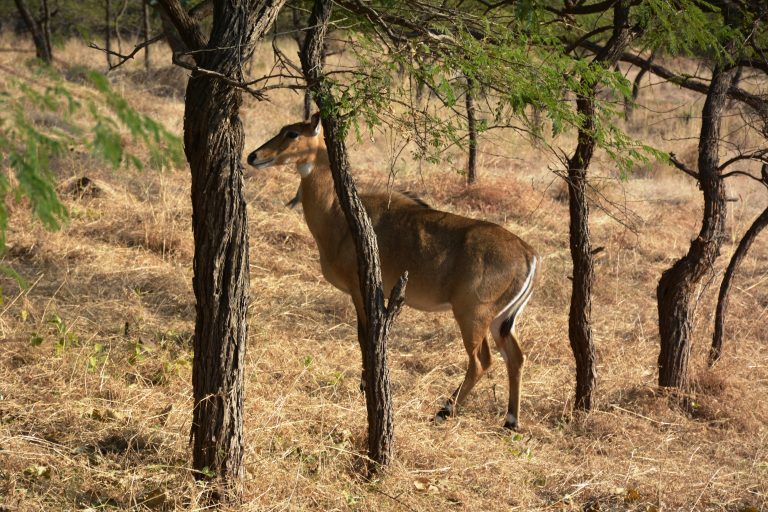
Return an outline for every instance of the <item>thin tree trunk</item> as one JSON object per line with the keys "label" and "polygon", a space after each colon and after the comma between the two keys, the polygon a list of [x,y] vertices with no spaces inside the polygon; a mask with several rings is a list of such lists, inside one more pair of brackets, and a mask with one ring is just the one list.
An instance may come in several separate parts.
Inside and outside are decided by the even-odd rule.
{"label": "thin tree trunk", "polygon": [[117,42],[117,52],[122,54],[122,41],[120,25],[120,21],[122,17],[125,13],[128,4],[128,0],[123,0],[123,4],[119,11],[115,17],[114,24],[114,29],[115,35]]}
{"label": "thin tree trunk", "polygon": [[[194,408],[191,429],[194,468],[200,472],[195,475],[200,480],[214,473],[217,485],[208,497],[213,503],[239,494],[243,472],[243,378],[247,331],[246,315],[249,297],[248,233],[241,160],[244,142],[243,126],[239,116],[242,99],[241,90],[212,77],[193,71],[187,86],[184,129],[185,150],[192,177],[193,229],[195,248],[193,285],[196,299],[193,380]],[[243,81],[243,64],[251,57],[256,39],[262,36],[275,19],[284,0],[216,2],[210,41],[205,41],[198,24],[184,12],[177,0],[160,0],[161,6],[178,30],[187,47],[193,49],[210,48],[215,50],[195,53],[196,62],[200,67],[217,72],[237,81]]]}
{"label": "thin tree trunk", "polygon": [[407,276],[402,276],[393,290],[388,303],[385,307],[377,240],[369,218],[358,196],[351,176],[344,142],[345,128],[335,114],[335,100],[323,74],[321,63],[325,36],[331,12],[332,0],[315,0],[307,34],[301,54],[302,66],[305,76],[323,115],[323,127],[336,193],[355,242],[358,271],[365,312],[364,324],[359,322],[360,345],[363,352],[366,402],[368,417],[368,456],[375,464],[368,469],[372,473],[391,462],[393,442],[393,415],[390,384],[386,355],[386,343],[389,330],[404,301],[404,292]]}
{"label": "thin tree trunk", "polygon": [[592,123],[594,112],[594,97],[588,98],[582,97],[577,101],[579,113],[584,114],[587,121],[579,134],[580,141],[574,154],[568,162],[569,200],[570,221],[569,226],[571,255],[573,264],[573,274],[572,289],[569,317],[569,340],[576,363],[576,382],[575,405],[577,409],[590,410],[592,403],[592,396],[596,381],[596,353],[592,335],[591,322],[591,297],[594,275],[589,226],[589,209],[586,191],[587,183],[586,172],[594,150],[595,144],[594,138],[586,134]]}
{"label": "thin tree trunk", "polygon": [[[297,45],[300,52],[303,46],[306,35],[302,30],[301,32],[302,25],[300,17],[300,12],[297,6],[293,6],[292,13],[293,31],[293,38]],[[304,90],[303,104],[304,110],[304,120],[309,120],[312,113],[312,100],[310,88]],[[324,54],[321,58],[321,62],[324,62]]]}
{"label": "thin tree trunk", "polygon": [[729,297],[730,287],[734,276],[754,241],[760,233],[768,224],[768,207],[755,219],[741,240],[729,263],[720,288],[716,310],[715,325],[712,344],[709,355],[709,362],[710,366],[717,362],[721,358],[724,333],[724,325],[729,303]]}
{"label": "thin tree trunk", "polygon": [[467,183],[470,185],[475,183],[477,179],[477,131],[474,101],[474,82],[471,77],[466,76],[466,86],[467,88],[465,98],[468,132],[468,154]]}
{"label": "thin tree trunk", "polygon": [[[569,339],[576,363],[576,382],[575,409],[589,410],[592,406],[592,396],[596,381],[596,355],[591,326],[591,296],[594,278],[593,259],[589,227],[589,210],[587,194],[587,170],[595,149],[595,104],[596,84],[586,79],[581,80],[587,92],[577,98],[577,110],[584,120],[584,124],[579,128],[577,149],[568,161],[569,205],[570,221],[569,226],[571,255],[573,263],[572,291],[569,318]],[[629,8],[624,1],[614,7],[614,21],[613,34],[602,51],[594,57],[593,63],[598,63],[608,68],[615,64],[622,52],[637,34],[629,26]]]}
{"label": "thin tree trunk", "polygon": [[44,27],[35,19],[24,0],[14,0],[20,14],[32,36],[35,47],[36,57],[46,64],[52,63],[53,58],[50,37],[49,16],[47,0],[43,5],[44,12],[43,19]]}
{"label": "thin tree trunk", "polygon": [[704,212],[702,225],[699,235],[691,243],[688,253],[662,274],[657,289],[660,342],[661,347],[658,359],[659,373],[659,385],[665,387],[684,388],[688,382],[688,362],[691,345],[692,318],[695,311],[693,296],[701,280],[713,267],[723,241],[726,216],[725,187],[719,171],[719,137],[722,112],[727,99],[727,93],[736,72],[735,68],[726,69],[718,64],[714,70],[709,90],[702,113],[702,124],[699,142],[698,169],[700,186],[704,196]]}
{"label": "thin tree trunk", "polygon": [[111,4],[111,0],[105,0],[105,53],[107,61],[108,68],[112,68],[111,41],[111,27],[112,21]]}
{"label": "thin tree trunk", "polygon": [[184,43],[177,29],[174,25],[172,21],[163,9],[159,11],[161,24],[165,38],[173,54],[178,55],[178,58],[193,65],[194,59],[185,54],[189,49]]}
{"label": "thin tree trunk", "polygon": [[48,0],[41,0],[41,18],[40,25],[47,55],[52,56],[52,50],[50,21],[51,17]]}
{"label": "thin tree trunk", "polygon": [[150,29],[149,0],[143,0],[142,16],[143,34],[145,44],[144,51],[144,60],[145,68],[148,72],[151,68],[150,53],[150,45],[146,44],[149,38]]}

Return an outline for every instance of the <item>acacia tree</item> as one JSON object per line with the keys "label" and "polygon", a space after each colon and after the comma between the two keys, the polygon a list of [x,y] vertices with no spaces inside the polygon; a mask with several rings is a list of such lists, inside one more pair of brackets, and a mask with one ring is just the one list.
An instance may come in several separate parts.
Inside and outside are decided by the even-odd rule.
{"label": "acacia tree", "polygon": [[199,24],[182,8],[178,0],[160,0],[160,6],[179,32],[194,61],[192,73],[187,86],[184,125],[185,150],[192,177],[193,230],[195,247],[193,284],[196,301],[193,379],[194,409],[191,431],[193,446],[193,465],[200,480],[213,475],[219,485],[211,494],[212,501],[237,493],[243,473],[243,376],[247,329],[246,316],[249,290],[248,235],[241,160],[244,138],[239,112],[242,103],[243,65],[251,57],[256,40],[265,33],[277,15],[284,0],[235,0],[214,2],[212,28],[208,38],[204,35]]}
{"label": "acacia tree", "polygon": [[[702,123],[698,149],[698,163],[696,171],[687,169],[679,161],[675,164],[697,179],[704,196],[704,210],[701,228],[697,237],[692,241],[687,254],[662,274],[657,290],[661,349],[658,358],[660,387],[685,388],[688,382],[688,363],[691,347],[692,320],[696,306],[693,296],[696,287],[714,266],[725,236],[726,211],[724,171],[731,163],[765,154],[740,155],[720,163],[720,126],[728,98],[738,90],[735,83],[739,64],[752,64],[751,56],[762,51],[754,41],[764,33],[768,7],[748,4],[738,6],[725,3],[719,6],[724,26],[728,28],[724,42],[724,54],[715,63],[702,112]],[[722,318],[729,283],[734,269],[730,267],[724,282],[718,307]],[[719,356],[718,336],[722,336],[722,319],[716,326],[710,362]],[[762,115],[764,126],[768,126],[768,103],[763,101],[754,111]],[[747,251],[750,237],[757,235],[753,229],[747,235],[747,244],[739,249]],[[757,60],[759,68],[764,64]],[[731,264],[739,264],[737,258]]]}
{"label": "acacia tree", "polygon": [[[646,27],[647,38],[643,43],[652,50],[650,58],[642,57],[639,51],[628,50],[620,55],[619,59],[638,67],[642,73],[648,72],[680,86],[713,97],[706,102],[699,146],[699,171],[690,169],[670,155],[670,162],[699,181],[705,197],[705,216],[700,234],[685,257],[664,273],[657,289],[661,350],[658,358],[660,386],[683,387],[687,380],[691,321],[695,306],[692,297],[694,289],[713,264],[721,246],[725,215],[723,170],[732,163],[746,159],[755,159],[756,154],[743,154],[722,163],[718,162],[719,120],[726,99],[735,100],[747,106],[753,116],[762,120],[763,126],[768,120],[768,103],[758,95],[739,88],[730,76],[736,65],[768,69],[768,63],[756,57],[765,52],[755,42],[763,34],[768,7],[758,7],[754,1],[737,6],[724,1],[701,5],[694,2],[671,4],[649,0],[635,7],[650,24]],[[710,81],[670,70],[653,59],[659,50],[698,56],[706,54],[721,64]],[[604,49],[600,44],[584,37],[574,41],[573,46],[597,53]],[[740,37],[737,31],[738,25],[750,27],[742,31],[751,37],[741,38],[740,54],[733,53]],[[633,99],[639,82],[636,77],[633,89]],[[729,16],[731,26],[724,26],[725,16]],[[719,81],[713,90],[715,78]],[[664,23],[652,23],[664,19]]]}
{"label": "acacia tree", "polygon": [[723,241],[726,216],[725,187],[720,175],[719,160],[719,149],[721,120],[727,97],[727,90],[731,84],[737,68],[724,64],[717,64],[713,72],[710,88],[702,113],[702,124],[699,142],[698,163],[699,182],[704,196],[704,214],[699,235],[692,242],[687,254],[662,274],[657,290],[661,349],[658,357],[659,373],[659,386],[682,388],[687,384],[688,376],[687,372],[691,341],[691,322],[694,306],[692,302],[695,287],[712,267],[718,255]]}

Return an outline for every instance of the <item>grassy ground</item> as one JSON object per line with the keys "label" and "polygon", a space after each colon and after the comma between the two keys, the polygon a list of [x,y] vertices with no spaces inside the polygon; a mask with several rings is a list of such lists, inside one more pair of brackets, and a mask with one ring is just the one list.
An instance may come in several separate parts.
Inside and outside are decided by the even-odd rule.
{"label": "grassy ground", "polygon": [[[251,294],[246,380],[246,481],[243,510],[768,510],[768,242],[759,239],[741,268],[732,297],[724,360],[712,371],[705,364],[718,281],[740,235],[768,201],[765,193],[744,180],[731,183],[728,239],[708,286],[702,287],[694,327],[692,407],[685,411],[655,386],[658,345],[655,287],[661,272],[684,253],[701,220],[701,197],[692,181],[654,163],[621,183],[606,156],[598,155],[593,173],[609,213],[593,207],[594,245],[606,247],[598,270],[594,301],[594,331],[600,363],[595,411],[571,416],[574,366],[566,334],[571,270],[567,236],[567,206],[553,170],[559,164],[519,136],[507,132],[488,135],[481,145],[480,185],[466,189],[457,171],[464,159],[455,151],[453,164],[421,167],[409,161],[400,165],[397,186],[414,190],[439,208],[498,222],[528,240],[545,259],[540,284],[519,325],[529,357],[524,378],[521,433],[512,435],[502,429],[507,390],[500,356],[458,417],[436,427],[429,420],[462,377],[467,360],[451,315],[405,311],[397,322],[390,345],[396,428],[395,462],[385,475],[371,483],[359,477],[360,456],[365,450],[365,403],[357,388],[360,365],[351,303],[321,277],[315,246],[300,212],[283,207],[298,185],[295,171],[278,168],[247,177],[250,228]],[[77,510],[105,508],[195,509],[199,493],[189,468],[190,387],[194,306],[191,284],[192,249],[188,173],[184,170],[113,171],[77,150],[54,164],[72,220],[61,232],[46,232],[32,221],[23,204],[13,203],[7,252],[3,259],[32,284],[27,291],[1,276],[4,300],[0,310],[0,510]],[[662,148],[691,159],[702,100],[668,85],[647,83],[642,93],[649,108],[638,110],[628,129]],[[183,72],[163,68],[146,75],[138,65],[113,74],[113,83],[135,106],[179,133],[183,115]],[[246,152],[301,115],[299,96],[280,92],[271,103],[245,104]],[[353,146],[356,175],[365,182],[385,181],[390,155],[386,135]],[[63,70],[100,65],[102,56],[73,41],[57,52]],[[0,52],[0,91],[10,75],[23,76],[25,52]],[[94,179],[100,193],[72,193],[70,178]],[[723,132],[738,140],[738,116],[732,116]],[[25,43],[4,38],[0,47],[28,48]],[[613,218],[617,215],[637,228],[633,231]]]}

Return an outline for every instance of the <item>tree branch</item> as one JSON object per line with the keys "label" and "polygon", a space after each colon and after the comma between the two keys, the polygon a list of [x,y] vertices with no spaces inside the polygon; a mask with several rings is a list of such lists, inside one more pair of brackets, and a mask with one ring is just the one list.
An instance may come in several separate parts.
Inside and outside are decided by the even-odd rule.
{"label": "tree branch", "polygon": [[674,153],[669,153],[670,161],[673,165],[673,166],[689,175],[698,181],[700,178],[699,174],[677,159]]}
{"label": "tree branch", "polygon": [[576,40],[569,44],[564,51],[565,54],[570,54],[573,50],[582,45],[583,42],[601,33],[609,31],[613,29],[613,25],[607,25],[605,26],[599,27],[583,35]]}
{"label": "tree branch", "polygon": [[138,52],[144,48],[152,44],[161,40],[165,37],[165,33],[161,33],[135,46],[133,50],[128,54],[124,54],[103,48],[92,42],[88,46],[89,48],[105,52],[106,53],[117,57],[122,60],[113,65],[110,65],[108,71],[114,70],[114,69],[119,67],[129,60],[133,59]]}
{"label": "tree branch", "polygon": [[768,181],[755,176],[748,172],[739,170],[735,170],[721,175],[721,179],[723,179],[734,176],[743,176],[751,179],[759,183],[768,188]]}
{"label": "tree branch", "polygon": [[558,9],[550,7],[545,7],[545,9],[562,17],[569,15],[577,15],[596,14],[606,12],[616,4],[618,0],[603,0],[603,1],[593,4],[586,5],[580,2],[576,4],[567,6],[562,9]]}
{"label": "tree branch", "polygon": [[721,171],[737,161],[750,160],[768,163],[768,147],[751,153],[745,154],[740,154],[733,157],[727,160],[720,165],[718,169]]}
{"label": "tree branch", "polygon": [[204,36],[199,25],[198,21],[185,11],[178,0],[157,0],[160,6],[175,26],[186,46],[193,51],[202,49],[208,44]]}
{"label": "tree branch", "polygon": [[[631,53],[625,52],[620,55],[620,60],[634,65],[681,87],[706,95],[710,86],[702,80],[689,76],[676,73],[654,62]],[[751,107],[765,123],[764,132],[768,132],[768,100],[758,95],[750,93],[736,86],[731,86],[726,93],[729,98],[745,104]],[[597,44],[585,40],[580,46],[596,53],[603,51],[603,47]]]}
{"label": "tree branch", "polygon": [[178,66],[200,74],[216,78],[232,86],[249,93],[257,99],[262,100],[267,99],[265,93],[265,89],[254,89],[249,86],[254,82],[248,83],[234,80],[221,73],[190,64],[179,59],[177,54],[174,54],[172,58],[173,63]]}

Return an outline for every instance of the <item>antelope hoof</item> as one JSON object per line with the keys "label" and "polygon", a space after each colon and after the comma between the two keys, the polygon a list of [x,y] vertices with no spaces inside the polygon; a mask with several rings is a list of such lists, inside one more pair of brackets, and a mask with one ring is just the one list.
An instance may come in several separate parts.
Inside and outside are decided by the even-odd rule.
{"label": "antelope hoof", "polygon": [[449,417],[454,415],[455,410],[453,404],[447,402],[436,414],[433,420],[436,426],[442,423]]}
{"label": "antelope hoof", "polygon": [[513,431],[517,431],[519,427],[518,422],[514,415],[510,414],[507,414],[505,421],[504,428]]}

